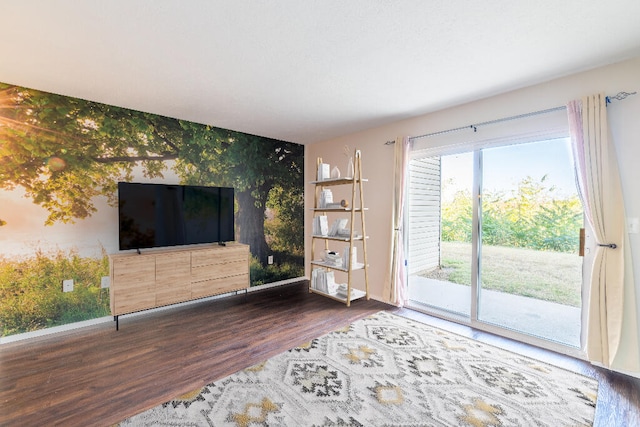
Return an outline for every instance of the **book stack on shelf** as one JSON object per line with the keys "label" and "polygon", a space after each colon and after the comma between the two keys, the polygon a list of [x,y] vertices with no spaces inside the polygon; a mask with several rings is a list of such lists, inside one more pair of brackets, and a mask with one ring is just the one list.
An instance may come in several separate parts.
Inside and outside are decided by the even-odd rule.
{"label": "book stack on shelf", "polygon": [[313,222],[313,236],[327,236],[329,231],[328,222],[327,216],[323,215],[314,217]]}
{"label": "book stack on shelf", "polygon": [[350,236],[350,231],[347,227],[348,222],[348,218],[339,218],[334,221],[331,228],[328,233],[328,236],[335,237],[342,237],[346,238]]}
{"label": "book stack on shelf", "polygon": [[340,286],[347,286],[345,285],[340,285],[335,283],[335,277],[333,271],[329,271],[323,268],[314,268],[312,271],[312,275],[311,286],[315,289],[328,294],[336,294],[338,291]]}
{"label": "book stack on shelf", "polygon": [[[347,284],[339,284],[335,293],[335,296],[339,298],[346,299],[347,299],[348,289],[348,288]],[[358,295],[358,291],[355,289],[351,289],[351,294],[349,299],[353,299],[354,298]]]}
{"label": "book stack on shelf", "polygon": [[342,255],[337,252],[327,250],[323,259],[314,261],[318,264],[328,267],[346,270],[355,269],[360,269],[364,267],[364,264],[357,262],[357,247],[351,247],[351,257],[349,253],[350,246],[347,245]]}
{"label": "book stack on shelf", "polygon": [[[351,231],[348,227],[349,218],[344,218],[336,219],[329,229],[327,215],[320,215],[313,218],[313,236],[333,237],[340,238],[347,240],[350,237]],[[357,238],[361,235],[355,231],[354,236]]]}
{"label": "book stack on shelf", "polygon": [[329,208],[329,205],[333,205],[333,195],[331,190],[329,189],[323,189],[321,193],[320,192],[319,207],[322,208]]}
{"label": "book stack on shelf", "polygon": [[323,260],[324,264],[335,267],[340,268],[344,267],[343,266],[343,259],[338,252],[328,251],[325,256]]}
{"label": "book stack on shelf", "polygon": [[344,283],[339,284],[335,282],[335,277],[334,272],[321,268],[316,268],[312,270],[311,288],[324,293],[344,300],[357,298],[362,296],[363,292],[356,289],[351,289],[351,293],[350,298],[347,298],[349,290],[348,285]]}
{"label": "book stack on shelf", "polygon": [[349,246],[346,246],[342,257],[342,264],[343,268],[349,268],[354,269],[361,268],[364,266],[357,262],[357,247],[353,246],[351,249],[351,257],[349,254]]}
{"label": "book stack on shelf", "polygon": [[318,165],[317,174],[317,180],[319,181],[326,180],[330,179],[330,165],[326,163],[321,163]]}

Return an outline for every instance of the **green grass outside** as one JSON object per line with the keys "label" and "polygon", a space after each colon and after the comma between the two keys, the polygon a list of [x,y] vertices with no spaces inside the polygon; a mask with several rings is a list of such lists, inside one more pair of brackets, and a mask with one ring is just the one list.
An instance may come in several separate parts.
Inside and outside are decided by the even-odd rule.
{"label": "green grass outside", "polygon": [[[577,307],[581,305],[582,258],[575,254],[485,245],[482,250],[482,288],[504,292]],[[432,271],[418,273],[421,277],[429,277],[465,285],[471,285],[471,244],[459,242],[442,242],[442,267]]]}

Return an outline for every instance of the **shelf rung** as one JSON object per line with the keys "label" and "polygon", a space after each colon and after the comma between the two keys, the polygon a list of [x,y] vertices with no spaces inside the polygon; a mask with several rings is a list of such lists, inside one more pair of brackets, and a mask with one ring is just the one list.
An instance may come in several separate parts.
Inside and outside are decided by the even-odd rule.
{"label": "shelf rung", "polygon": [[[348,242],[350,241],[350,237],[327,236],[319,235],[312,235],[312,239],[313,238],[338,241],[343,242]],[[363,240],[363,236],[354,236],[353,240],[355,241],[359,241]],[[366,236],[367,240],[370,236]]]}
{"label": "shelf rung", "polygon": [[[311,261],[311,264],[314,265],[321,267],[327,268],[340,271],[347,272],[349,271],[349,269],[342,267],[335,266],[321,261]],[[361,270],[365,267],[363,263],[356,263],[356,265],[351,268],[351,271]]]}
{"label": "shelf rung", "polygon": [[[329,294],[314,288],[310,288],[310,292],[334,299],[335,300],[345,303],[347,302],[347,299],[338,296],[334,294]],[[361,298],[366,297],[366,292],[361,290],[352,288],[352,293],[350,301],[353,301]]]}
{"label": "shelf rung", "polygon": [[361,179],[345,178],[335,178],[319,181],[312,181],[309,183],[316,185],[325,185],[323,186],[340,185],[349,184],[362,182],[366,182],[369,180],[365,178]]}

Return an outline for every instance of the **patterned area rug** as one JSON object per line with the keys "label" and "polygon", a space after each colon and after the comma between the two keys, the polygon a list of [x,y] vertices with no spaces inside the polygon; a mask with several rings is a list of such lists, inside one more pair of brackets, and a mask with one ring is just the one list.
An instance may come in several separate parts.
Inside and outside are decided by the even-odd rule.
{"label": "patterned area rug", "polygon": [[121,426],[449,426],[590,426],[595,413],[597,382],[592,379],[537,361],[385,312],[371,316],[274,357],[263,363],[236,373],[122,422]]}

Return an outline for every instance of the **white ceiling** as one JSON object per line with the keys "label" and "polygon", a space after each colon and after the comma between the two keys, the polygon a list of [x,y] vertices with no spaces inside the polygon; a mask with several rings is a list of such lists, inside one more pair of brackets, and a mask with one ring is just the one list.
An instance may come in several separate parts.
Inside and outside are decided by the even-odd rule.
{"label": "white ceiling", "polygon": [[424,0],[402,1],[378,0],[332,0],[312,1],[290,0],[84,0],[21,0],[0,2],[0,81],[288,141],[311,143],[381,125],[640,55],[640,0]]}

